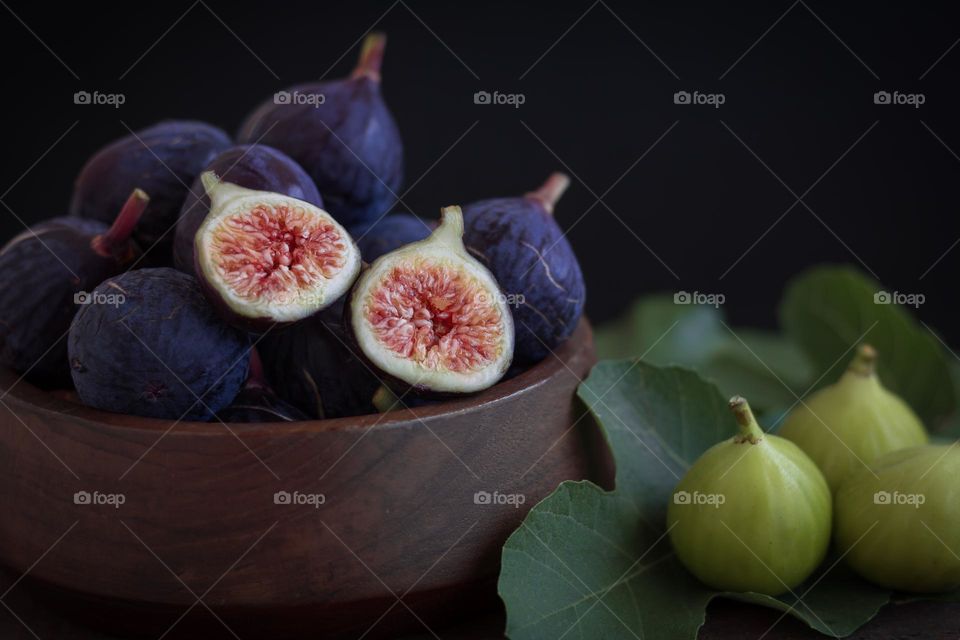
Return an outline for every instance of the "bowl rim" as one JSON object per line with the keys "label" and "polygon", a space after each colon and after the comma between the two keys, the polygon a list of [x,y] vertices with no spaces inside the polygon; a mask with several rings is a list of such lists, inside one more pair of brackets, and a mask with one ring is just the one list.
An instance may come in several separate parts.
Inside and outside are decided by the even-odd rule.
{"label": "bowl rim", "polygon": [[475,394],[420,407],[395,409],[388,412],[318,420],[251,423],[223,422],[215,419],[207,422],[163,419],[115,413],[90,407],[35,386],[8,368],[0,367],[0,403],[13,413],[12,404],[42,416],[70,417],[75,423],[120,432],[141,431],[174,435],[181,423],[189,428],[178,431],[192,435],[219,435],[280,436],[292,434],[361,431],[369,429],[408,428],[439,420],[450,415],[476,412],[490,405],[503,402],[516,395],[540,386],[564,370],[573,371],[568,363],[584,354],[593,354],[593,334],[589,321],[583,316],[571,336],[542,360],[516,376]]}

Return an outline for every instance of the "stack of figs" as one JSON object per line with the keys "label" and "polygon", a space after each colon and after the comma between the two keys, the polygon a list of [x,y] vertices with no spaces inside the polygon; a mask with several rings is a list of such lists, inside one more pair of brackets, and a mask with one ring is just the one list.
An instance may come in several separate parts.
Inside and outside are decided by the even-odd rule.
{"label": "stack of figs", "polygon": [[391,406],[412,405],[481,390],[545,358],[570,337],[582,314],[585,296],[582,273],[571,248],[551,214],[569,179],[557,173],[528,195],[444,207],[437,222],[392,210],[403,183],[403,150],[398,128],[382,97],[380,75],[386,37],[372,33],[364,43],[357,66],[347,79],[290,86],[251,112],[234,140],[218,127],[196,121],[165,121],[110,143],[91,157],[78,174],[68,214],[34,226],[10,240],[0,253],[0,360],[26,380],[46,389],[73,389],[84,404],[108,411],[168,419],[272,422],[358,415],[386,408],[374,398],[392,397]]}

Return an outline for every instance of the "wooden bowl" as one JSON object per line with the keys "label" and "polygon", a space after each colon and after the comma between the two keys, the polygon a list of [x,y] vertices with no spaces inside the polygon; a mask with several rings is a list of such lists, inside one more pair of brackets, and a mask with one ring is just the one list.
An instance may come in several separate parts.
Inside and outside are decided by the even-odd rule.
{"label": "wooden bowl", "polygon": [[557,354],[522,374],[472,397],[432,406],[356,418],[276,424],[179,423],[101,412],[32,387],[10,372],[0,372],[0,505],[0,562],[50,591],[70,596],[64,600],[109,629],[153,635],[203,624],[234,627],[240,637],[320,637],[388,633],[411,622],[437,620],[474,596],[492,597],[502,544],[532,506],[565,479],[591,478],[608,485],[610,464],[574,394],[595,360],[590,329],[585,321]]}

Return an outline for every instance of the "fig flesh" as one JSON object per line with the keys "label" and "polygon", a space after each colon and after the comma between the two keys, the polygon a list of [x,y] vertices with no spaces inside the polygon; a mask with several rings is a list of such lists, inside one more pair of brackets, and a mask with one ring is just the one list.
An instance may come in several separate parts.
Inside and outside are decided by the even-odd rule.
{"label": "fig flesh", "polygon": [[537,190],[519,198],[502,198],[479,201],[464,207],[465,232],[464,242],[468,248],[494,275],[510,301],[516,326],[516,357],[519,363],[530,364],[540,361],[573,333],[583,312],[586,294],[582,272],[572,248],[552,215],[554,206],[569,184],[569,179],[564,174],[555,173]]}
{"label": "fig flesh", "polygon": [[443,208],[441,224],[427,239],[405,246],[378,259],[361,275],[350,297],[350,328],[357,343],[368,360],[401,389],[412,388],[424,394],[458,394],[475,392],[493,385],[504,375],[512,361],[514,337],[513,322],[505,298],[491,273],[466,251],[462,241],[463,219],[460,207]]}
{"label": "fig flesh", "polygon": [[813,462],[793,442],[762,432],[744,398],[736,397],[729,402],[740,428],[739,434],[708,449],[691,467],[676,488],[668,508],[667,524],[671,541],[680,561],[702,582],[717,590],[760,593],[774,596],[793,589],[807,578],[823,560],[830,542],[832,500],[826,480]]}
{"label": "fig flesh", "polygon": [[383,34],[373,33],[365,40],[358,65],[348,79],[297,85],[279,93],[256,109],[246,120],[237,136],[240,143],[262,143],[279,149],[299,163],[313,179],[324,198],[327,208],[339,222],[347,226],[373,221],[388,212],[403,181],[403,151],[399,131],[381,96],[380,87],[380,70],[386,39]]}
{"label": "fig flesh", "polygon": [[[285,154],[265,145],[239,145],[222,152],[207,165],[204,170],[213,172],[222,180],[248,189],[278,193],[307,202],[323,209],[323,201],[312,180],[300,166]],[[210,201],[199,174],[185,197],[176,229],[173,253],[175,267],[194,276],[194,242],[196,233],[210,210]]]}
{"label": "fig flesh", "polygon": [[836,383],[818,391],[789,414],[779,434],[795,443],[811,457],[824,474],[833,491],[837,489],[845,476],[870,464],[883,454],[900,449],[926,444],[929,439],[919,418],[902,399],[885,389],[876,373],[877,353],[870,345],[859,345],[855,356],[847,370]]}
{"label": "fig flesh", "polygon": [[140,253],[129,237],[150,199],[141,190],[133,190],[110,228],[96,220],[73,218],[56,218],[35,226],[12,239],[0,252],[0,362],[21,374],[32,383],[45,388],[67,387],[71,385],[66,336],[73,318],[82,305],[91,303],[90,292],[102,281],[121,272]]}
{"label": "fig flesh", "polygon": [[864,578],[890,589],[928,593],[950,591],[960,587],[960,485],[956,482],[960,474],[960,446],[954,445],[920,446],[888,453],[875,461],[870,467],[857,469],[842,482],[836,494],[835,516],[836,524],[835,540],[847,563]]}
{"label": "fig flesh", "polygon": [[84,305],[74,318],[69,334],[69,359],[74,383],[83,404],[111,412],[178,420],[207,420],[228,405],[241,389],[248,370],[250,344],[247,335],[222,323],[205,299],[195,278],[171,268],[157,268],[130,271],[105,281],[94,290],[94,295],[113,302]]}
{"label": "fig flesh", "polygon": [[422,240],[429,236],[435,225],[410,214],[402,213],[396,213],[384,217],[372,223],[351,226],[348,230],[360,249],[363,260],[367,263],[371,263],[381,256],[408,244]]}
{"label": "fig flesh", "polygon": [[162,122],[123,137],[102,148],[89,159],[77,177],[69,210],[71,216],[94,219],[109,224],[115,212],[119,210],[128,194],[135,188],[141,188],[151,196],[150,204],[134,231],[134,239],[148,255],[144,258],[158,266],[168,266],[178,215],[191,182],[216,155],[231,145],[230,137],[221,130],[203,122],[174,120]]}
{"label": "fig flesh", "polygon": [[196,273],[209,299],[230,323],[249,330],[264,330],[276,324],[292,323],[311,316],[332,304],[352,287],[361,266],[360,253],[347,232],[325,211],[309,203],[281,194],[252,190],[222,181],[212,172],[204,172],[202,179],[211,203],[210,211],[195,234],[194,246]]}

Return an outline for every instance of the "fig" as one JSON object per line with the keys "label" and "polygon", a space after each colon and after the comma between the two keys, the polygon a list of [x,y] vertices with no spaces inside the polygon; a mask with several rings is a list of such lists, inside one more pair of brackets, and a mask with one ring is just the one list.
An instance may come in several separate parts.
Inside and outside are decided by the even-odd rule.
{"label": "fig", "polygon": [[144,192],[136,189],[114,213],[117,217],[110,227],[96,220],[64,217],[52,219],[35,226],[15,237],[0,250],[0,362],[21,374],[32,383],[45,388],[70,387],[71,380],[66,338],[72,319],[81,305],[92,302],[89,292],[104,280],[121,272],[140,252],[129,236],[150,200]]}
{"label": "fig", "polygon": [[427,398],[423,398],[412,394],[407,394],[403,396],[397,395],[388,385],[382,385],[376,391],[373,396],[372,403],[378,413],[386,413],[390,411],[404,409],[411,409],[436,403],[438,401]]}
{"label": "fig", "polygon": [[403,182],[403,151],[399,131],[381,96],[380,87],[380,70],[386,39],[383,34],[374,33],[366,37],[357,67],[347,79],[297,85],[279,93],[256,109],[245,121],[238,135],[240,143],[259,142],[279,149],[299,163],[313,179],[324,198],[327,208],[339,222],[347,226],[375,220],[390,209]]}
{"label": "fig", "polygon": [[473,203],[464,208],[465,230],[464,241],[470,252],[492,271],[510,301],[516,326],[516,357],[519,363],[531,364],[540,361],[573,333],[583,312],[585,300],[585,285],[579,264],[570,244],[552,216],[553,208],[569,184],[569,178],[561,173],[553,173],[539,189],[522,197],[489,199]]}
{"label": "fig", "polygon": [[790,412],[778,434],[794,442],[810,456],[825,475],[832,491],[836,491],[843,478],[851,472],[871,463],[883,454],[900,449],[926,444],[929,439],[919,418],[902,399],[884,388],[876,373],[877,352],[869,345],[861,344],[847,370],[836,383],[818,391]]}
{"label": "fig", "polygon": [[875,461],[869,468],[861,467],[846,477],[837,491],[835,501],[836,542],[847,563],[864,578],[889,589],[926,593],[950,591],[960,587],[960,486],[956,483],[960,472],[960,448],[954,443],[950,445],[931,445],[908,448],[886,454]]}
{"label": "fig", "polygon": [[248,375],[246,382],[239,393],[228,406],[216,415],[221,422],[256,423],[289,422],[309,419],[304,413],[280,399],[265,378],[262,362],[256,348],[251,348]]}
{"label": "fig", "polygon": [[443,208],[440,226],[426,239],[406,246],[380,257],[359,278],[349,299],[350,331],[366,358],[399,389],[412,389],[425,395],[470,393],[489,387],[502,377],[511,364],[514,341],[513,323],[505,298],[491,273],[466,251],[462,241],[463,217],[459,206]]}
{"label": "fig", "polygon": [[411,214],[401,213],[396,213],[384,217],[374,222],[355,225],[348,228],[358,247],[365,262],[371,263],[381,256],[405,245],[424,239],[429,236],[435,226]]}
{"label": "fig", "polygon": [[371,398],[381,382],[354,347],[344,326],[344,297],[337,303],[313,317],[291,326],[278,329],[263,336],[258,345],[267,379],[281,398],[312,418],[320,419],[345,417],[375,413]]}
{"label": "fig", "polygon": [[678,558],[703,583],[717,590],[760,593],[774,596],[793,589],[807,578],[823,560],[830,542],[832,498],[826,480],[813,462],[793,442],[762,432],[745,399],[735,396],[729,403],[739,427],[739,434],[708,449],[691,467],[676,487],[667,515],[669,535]]}
{"label": "fig", "polygon": [[[222,180],[248,189],[278,193],[302,200],[323,209],[323,201],[313,181],[300,166],[285,154],[265,145],[238,145],[223,151],[205,167],[203,171],[212,171]],[[197,231],[210,210],[210,201],[198,174],[184,200],[176,228],[173,253],[175,267],[194,276],[194,240]]]}
{"label": "fig", "polygon": [[81,401],[88,406],[119,413],[178,420],[207,420],[230,404],[243,385],[248,369],[250,345],[247,335],[223,323],[205,299],[196,278],[170,268],[151,268],[131,271],[105,280],[94,291],[94,298],[112,302],[84,305],[77,314],[70,328],[68,341],[69,359],[73,380]]}
{"label": "fig", "polygon": [[276,324],[292,323],[312,315],[329,306],[350,289],[361,268],[361,254],[347,232],[327,212],[312,204],[281,194],[248,189],[221,180],[212,172],[204,172],[201,177],[211,203],[210,211],[195,234],[194,247],[196,273],[207,296],[228,322],[240,328],[260,332]]}
{"label": "fig", "polygon": [[165,266],[170,264],[173,233],[182,204],[192,181],[216,155],[231,145],[230,137],[220,129],[202,122],[173,120],[162,122],[123,137],[100,149],[87,161],[76,179],[69,211],[71,216],[95,219],[109,224],[115,211],[119,210],[128,194],[135,188],[142,189],[151,195],[150,204],[134,230],[134,239],[149,256],[152,263]]}

